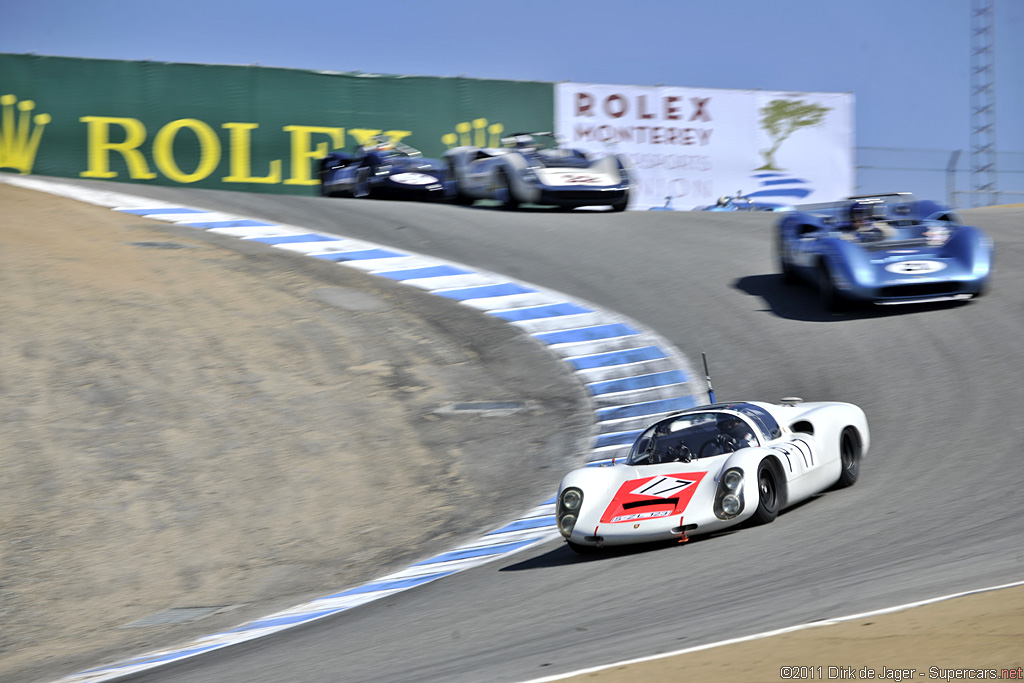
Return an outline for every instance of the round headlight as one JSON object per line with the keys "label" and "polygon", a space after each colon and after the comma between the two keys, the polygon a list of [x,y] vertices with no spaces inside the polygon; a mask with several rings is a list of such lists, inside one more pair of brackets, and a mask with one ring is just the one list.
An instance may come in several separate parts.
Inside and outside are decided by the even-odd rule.
{"label": "round headlight", "polygon": [[569,510],[576,510],[579,508],[582,501],[582,494],[576,489],[567,489],[562,496],[562,505]]}
{"label": "round headlight", "polygon": [[574,528],[577,519],[575,515],[568,514],[560,517],[558,524],[560,533],[564,536],[568,538],[571,534]]}
{"label": "round headlight", "polygon": [[722,499],[721,504],[722,512],[729,516],[734,516],[740,512],[740,500],[735,494],[727,494]]}
{"label": "round headlight", "polygon": [[722,481],[724,486],[731,491],[736,491],[742,483],[743,477],[740,471],[736,470],[729,470],[724,475]]}

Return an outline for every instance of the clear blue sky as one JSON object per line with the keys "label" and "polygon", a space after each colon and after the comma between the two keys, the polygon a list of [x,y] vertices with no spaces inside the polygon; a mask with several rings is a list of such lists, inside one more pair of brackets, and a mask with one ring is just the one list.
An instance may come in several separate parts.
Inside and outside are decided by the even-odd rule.
{"label": "clear blue sky", "polygon": [[[965,150],[959,166],[967,170],[970,145],[969,85],[971,0],[521,0],[512,4],[463,0],[346,2],[185,0],[164,3],[133,0],[35,0],[5,3],[0,18],[0,52],[113,59],[228,64],[254,64],[305,69],[525,80],[855,93],[857,165],[936,169],[932,171],[858,170],[858,188],[863,191],[908,190],[937,199],[945,199],[945,165],[953,149]],[[1024,163],[1024,0],[995,0],[998,147],[1001,155],[1000,190],[1024,190]],[[901,153],[863,149],[876,147],[927,150]],[[959,177],[959,189],[968,189],[966,170]]]}

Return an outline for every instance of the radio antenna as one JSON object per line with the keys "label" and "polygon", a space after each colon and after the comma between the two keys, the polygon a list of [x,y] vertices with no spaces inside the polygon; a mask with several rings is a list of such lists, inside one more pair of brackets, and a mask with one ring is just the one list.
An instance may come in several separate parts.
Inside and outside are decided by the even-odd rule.
{"label": "radio antenna", "polygon": [[710,375],[708,368],[708,364],[705,352],[702,349],[702,356],[706,378],[710,403],[713,404],[716,402],[715,397],[714,390],[712,386]]}

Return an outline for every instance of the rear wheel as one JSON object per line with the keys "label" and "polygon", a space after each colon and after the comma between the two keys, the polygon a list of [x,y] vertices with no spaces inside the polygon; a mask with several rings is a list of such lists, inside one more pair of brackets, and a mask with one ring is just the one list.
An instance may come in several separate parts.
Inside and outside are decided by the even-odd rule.
{"label": "rear wheel", "polygon": [[319,189],[320,196],[331,197],[335,197],[342,196],[340,192],[328,186],[326,182],[330,174],[331,170],[328,157],[320,160],[318,172],[320,182]]}
{"label": "rear wheel", "polygon": [[768,460],[764,460],[758,465],[757,476],[758,505],[751,519],[752,523],[757,525],[771,523],[778,515],[780,503],[780,484],[778,475],[775,469]]}
{"label": "rear wheel", "polygon": [[625,211],[628,205],[629,201],[629,195],[628,189],[623,199],[619,202],[612,204],[612,212],[621,212]]}
{"label": "rear wheel", "polygon": [[839,453],[841,465],[841,472],[837,487],[851,487],[857,480],[859,473],[859,466],[862,454],[862,445],[859,433],[852,427],[846,427],[841,434],[839,445]]}

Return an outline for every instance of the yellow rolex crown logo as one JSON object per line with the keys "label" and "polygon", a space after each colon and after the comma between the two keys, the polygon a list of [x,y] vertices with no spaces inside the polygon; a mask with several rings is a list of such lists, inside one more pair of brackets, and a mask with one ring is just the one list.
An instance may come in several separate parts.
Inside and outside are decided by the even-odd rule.
{"label": "yellow rolex crown logo", "polygon": [[[0,169],[14,169],[23,174],[31,173],[44,128],[51,120],[51,115],[44,113],[36,114],[33,118],[31,113],[36,106],[32,100],[17,101],[15,94],[0,95]],[[33,130],[32,123],[36,126]]]}
{"label": "yellow rolex crown logo", "polygon": [[442,135],[442,142],[450,149],[457,146],[496,147],[500,146],[501,135],[504,131],[504,126],[500,123],[489,124],[487,118],[477,118],[470,122],[461,122],[455,125],[455,132]]}

